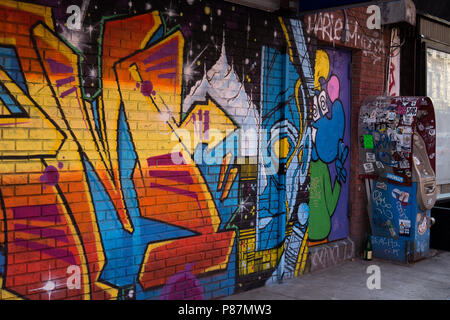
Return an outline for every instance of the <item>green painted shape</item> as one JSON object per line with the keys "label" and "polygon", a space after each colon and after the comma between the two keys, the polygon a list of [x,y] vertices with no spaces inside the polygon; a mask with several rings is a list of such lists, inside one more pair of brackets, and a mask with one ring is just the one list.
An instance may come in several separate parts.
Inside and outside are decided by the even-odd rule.
{"label": "green painted shape", "polygon": [[336,179],[333,188],[329,171],[327,164],[319,160],[317,161],[312,161],[310,165],[311,172],[309,205],[310,209],[309,222],[309,227],[308,236],[310,240],[317,241],[326,239],[331,231],[331,218],[337,206],[341,189],[341,185]]}
{"label": "green painted shape", "polygon": [[373,136],[371,135],[364,135],[364,148],[367,149],[373,149],[374,147]]}

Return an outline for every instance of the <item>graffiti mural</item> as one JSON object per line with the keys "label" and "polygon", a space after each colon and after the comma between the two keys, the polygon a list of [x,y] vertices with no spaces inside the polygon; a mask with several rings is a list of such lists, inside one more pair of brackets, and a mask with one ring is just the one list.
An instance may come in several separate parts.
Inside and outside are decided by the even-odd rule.
{"label": "graffiti mural", "polygon": [[0,281],[1,299],[207,299],[227,295],[269,282],[300,275],[304,272],[309,246],[348,237],[347,216],[350,134],[349,52],[315,47],[304,38],[304,27],[301,21],[285,19],[243,7],[224,3],[206,4],[195,1],[149,2],[116,1],[107,5],[94,1],[62,1],[56,6],[52,1],[22,2],[7,0],[0,4],[0,12],[9,18],[0,20],[0,28],[5,31],[0,38],[0,176]]}
{"label": "graffiti mural", "polygon": [[311,166],[310,220],[309,238],[314,241],[341,239],[348,231],[345,221],[347,212],[347,203],[338,199],[348,199],[348,174],[350,169],[349,164],[346,160],[349,152],[350,124],[348,115],[350,111],[349,106],[349,89],[341,86],[348,86],[348,69],[342,61],[349,61],[350,57],[347,52],[328,50],[317,50],[315,71],[316,91],[313,107],[313,121],[312,125],[313,135],[313,152]]}

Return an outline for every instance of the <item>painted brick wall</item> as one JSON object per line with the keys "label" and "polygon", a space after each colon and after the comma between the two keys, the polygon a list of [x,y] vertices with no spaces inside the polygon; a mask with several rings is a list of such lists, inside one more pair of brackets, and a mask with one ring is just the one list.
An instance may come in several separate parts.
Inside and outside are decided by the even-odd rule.
{"label": "painted brick wall", "polygon": [[366,29],[367,14],[364,8],[306,16],[300,21],[220,1],[135,1],[91,2],[42,0],[31,3],[6,0],[0,6],[0,299],[210,299],[228,295],[283,278],[297,277],[305,271],[308,248],[351,236],[359,248],[367,228],[363,182],[357,179],[354,169],[357,158],[355,131],[358,111],[365,96],[383,93],[386,32]]}

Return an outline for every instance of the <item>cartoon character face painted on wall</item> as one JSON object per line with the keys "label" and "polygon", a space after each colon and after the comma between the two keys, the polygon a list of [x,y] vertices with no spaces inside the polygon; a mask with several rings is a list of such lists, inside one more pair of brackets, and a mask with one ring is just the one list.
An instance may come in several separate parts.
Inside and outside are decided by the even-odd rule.
{"label": "cartoon character face painted on wall", "polygon": [[[313,100],[312,114],[313,114],[312,134],[313,138],[313,160],[316,161],[319,159],[326,163],[330,163],[336,160],[339,155],[339,146],[343,139],[345,128],[345,116],[342,103],[339,99],[339,81],[337,77],[333,75],[330,78],[327,85],[327,91],[323,90],[316,90]],[[331,107],[329,106],[329,102],[331,102]]]}

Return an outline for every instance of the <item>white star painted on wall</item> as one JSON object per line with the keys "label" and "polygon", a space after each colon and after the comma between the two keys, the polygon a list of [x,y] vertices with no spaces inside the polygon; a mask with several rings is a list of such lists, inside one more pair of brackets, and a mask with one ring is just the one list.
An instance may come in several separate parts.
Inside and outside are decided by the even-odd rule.
{"label": "white star painted on wall", "polygon": [[30,290],[30,292],[42,291],[46,291],[48,295],[48,300],[51,300],[51,297],[52,293],[55,289],[60,288],[65,286],[65,284],[59,284],[54,280],[52,280],[51,271],[49,265],[48,278],[48,279],[44,286],[39,288],[33,289]]}

